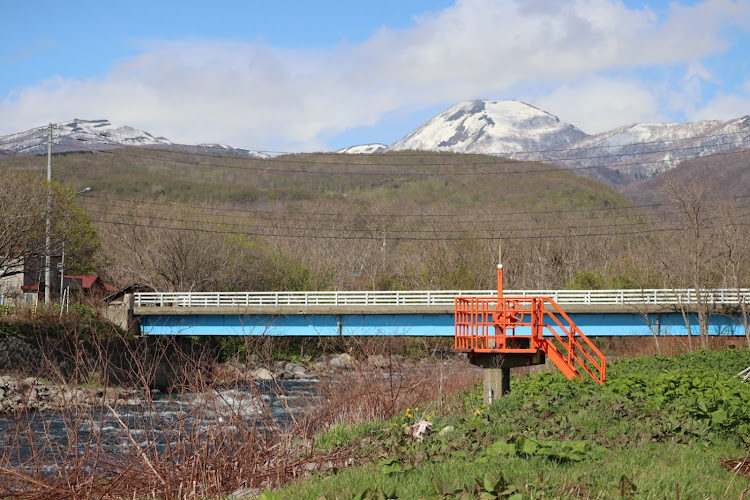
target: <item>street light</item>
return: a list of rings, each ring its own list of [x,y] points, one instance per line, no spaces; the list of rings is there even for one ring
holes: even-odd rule
[[[46,226],[46,241],[45,270],[45,305],[51,305],[51,289],[52,277],[51,254],[51,197],[48,190],[48,206]],[[92,187],[87,187],[82,190],[75,193],[68,198],[67,198],[66,202],[71,200],[77,196],[91,191]],[[62,266],[60,271],[61,275],[61,283],[60,292],[62,292],[63,286],[63,282],[64,268]],[[62,259],[61,265],[64,266],[64,242],[63,240]]]

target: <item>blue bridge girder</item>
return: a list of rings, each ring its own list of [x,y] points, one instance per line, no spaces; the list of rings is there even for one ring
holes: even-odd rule
[[[454,336],[453,300],[457,296],[494,296],[497,291],[440,291],[377,292],[252,292],[230,293],[138,293],[131,299],[132,313],[140,322],[140,330],[144,335],[299,336],[335,336],[342,335],[365,336],[401,335],[410,336]],[[701,302],[696,301],[695,290],[505,290],[505,296],[547,296],[558,302],[587,336],[638,336],[665,335],[679,336],[688,334],[687,318],[692,334],[699,332],[697,308],[708,309],[709,330],[712,335],[744,336],[745,332],[739,310],[739,303],[750,299],[750,289],[701,290]],[[517,334],[529,334],[520,328]]]

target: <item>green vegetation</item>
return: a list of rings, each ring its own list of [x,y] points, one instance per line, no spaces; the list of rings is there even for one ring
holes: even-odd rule
[[[494,498],[522,499],[531,498],[737,498],[750,487],[749,480],[722,467],[721,459],[747,457],[750,452],[750,386],[736,378],[737,373],[750,364],[750,350],[707,351],[703,350],[673,357],[640,358],[612,363],[609,381],[605,385],[566,379],[557,371],[515,378],[513,392],[488,408],[481,405],[479,389],[465,395],[461,409],[450,414],[433,414],[434,410],[410,409],[390,421],[349,428],[338,426],[317,439],[322,449],[357,446],[361,465],[315,477],[276,493],[268,492],[266,498]],[[433,426],[420,437],[414,437],[416,423],[428,417]]]
[[[41,305],[37,312],[25,307],[0,307],[0,337],[15,337],[46,340],[55,339],[62,339],[68,337],[74,332],[77,340],[85,341],[94,340],[98,341],[115,340],[131,341],[132,337],[119,327],[102,318],[96,308],[82,303],[73,303],[65,315],[60,315],[60,305],[54,305],[48,308]]]
[[[170,150],[125,148],[93,154],[67,154],[54,158],[55,178],[75,192],[90,185],[93,191],[72,201],[86,211],[102,245],[90,231],[92,247],[71,249],[78,261],[71,264],[89,273],[95,269],[108,283],[124,286],[136,283],[170,291],[477,289],[494,289],[494,275],[487,270],[496,259],[498,243],[502,241],[507,289],[596,288],[740,288],[750,283],[748,231],[739,202],[688,178],[674,178],[656,203],[638,207],[608,186],[553,166],[483,155],[418,152],[404,152],[366,155],[296,154],[267,159],[199,155]],[[44,173],[44,162],[38,157],[16,156],[0,160],[0,172],[19,176],[24,172]]]
[[[269,200],[282,202],[318,201],[342,194],[364,205],[389,204],[397,200],[408,200],[415,206],[446,204],[460,209],[499,204],[512,209],[531,209],[595,208],[629,205],[628,200],[603,184],[544,164],[519,162],[489,156],[446,153],[402,152],[395,154],[351,155],[311,154],[286,155],[271,160],[186,154],[172,151],[124,149],[93,154],[75,153],[54,157],[55,180],[80,189],[91,185],[95,191],[113,194],[118,197],[196,203],[208,202],[231,204]],[[0,169],[36,171],[43,175],[45,163],[38,157],[17,156],[1,160]]]
[[[356,155],[311,154],[288,155],[270,160],[196,155],[164,150],[125,149],[93,154],[70,154],[54,157],[54,178],[76,191],[91,186],[92,193],[74,198],[86,212],[103,239],[96,270],[112,284],[146,283],[160,290],[267,290],[491,288],[494,278],[486,266],[495,259],[498,238],[503,240],[513,287],[561,286],[568,275],[582,270],[583,263],[564,264],[585,254],[587,268],[600,266],[601,258],[626,245],[616,237],[595,245],[559,240],[590,225],[601,227],[623,221],[622,213],[607,213],[605,209],[631,207],[630,201],[603,184],[544,164],[517,162],[491,156],[410,152],[394,154]],[[0,170],[10,174],[27,171],[45,172],[39,157],[17,156],[0,160]],[[87,263],[97,247],[75,249]],[[542,238],[548,233],[557,244],[550,248]],[[93,267],[75,264],[82,271],[91,272]],[[574,210],[568,217],[557,215],[563,210]]]

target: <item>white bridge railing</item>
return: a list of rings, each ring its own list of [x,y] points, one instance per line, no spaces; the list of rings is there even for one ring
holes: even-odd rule
[[[497,290],[477,290],[473,291],[459,290],[439,291],[355,291],[301,292],[158,292],[135,293],[135,307],[248,307],[271,306],[445,306],[452,305],[456,296],[493,296],[497,294]],[[695,289],[624,289],[620,290],[505,290],[504,296],[546,296],[561,304],[598,305],[666,305],[693,304],[698,302]],[[750,289],[711,289],[701,290],[701,301],[705,303],[722,304],[735,304],[750,302]]]

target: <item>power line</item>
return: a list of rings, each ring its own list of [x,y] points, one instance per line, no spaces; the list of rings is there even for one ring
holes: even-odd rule
[[[203,225],[210,224],[222,227],[239,228],[270,229],[277,229],[307,232],[314,231],[357,232],[369,233],[387,230],[389,234],[403,234],[426,233],[430,234],[453,233],[469,231],[474,232],[495,232],[503,230],[508,230],[508,226],[498,227],[477,227],[477,224],[487,224],[483,222],[474,223],[472,227],[466,227],[459,229],[404,229],[388,227],[355,228],[343,226],[328,227],[316,226],[317,227],[282,225],[268,225],[249,223],[231,223],[208,220],[202,220],[166,217],[154,215],[146,216],[108,212],[100,210],[90,210],[95,214],[111,217],[136,217],[143,219],[182,223],[198,224]],[[546,230],[563,230],[580,229],[580,225],[561,226],[514,228],[514,232],[538,232]],[[615,227],[621,227],[643,225],[644,221],[598,224],[588,224],[586,228]],[[666,220],[659,223],[677,222]],[[744,214],[739,217],[750,216],[750,214]]]
[[[493,217],[499,214],[477,212],[456,214],[445,213],[431,214],[366,213],[318,212],[297,212],[293,213],[270,210],[250,210],[222,207],[202,207],[198,209],[203,210],[234,213],[229,217],[260,217],[256,214],[276,216],[268,219],[290,218],[295,220],[296,216],[315,217],[339,217],[357,219],[365,216],[369,218],[462,218],[470,218],[475,221],[477,217]],[[569,209],[549,210],[503,211],[501,216],[520,216],[598,212],[614,212],[644,208],[651,208],[662,207],[677,204],[675,202],[661,203],[614,207],[600,207]],[[132,208],[132,204],[142,204],[160,206],[186,210],[195,210],[199,208],[194,205],[117,198],[110,199],[99,196],[91,195],[85,199],[77,200],[79,203],[102,206],[120,206],[124,208]],[[102,202],[93,201],[93,199],[104,200]],[[600,217],[607,217],[606,213]]]
[[[164,221],[181,224],[215,224],[225,228],[239,228],[236,234],[245,234],[265,236],[311,238],[316,238],[322,236],[308,234],[312,231],[344,233],[369,233],[374,235],[370,239],[378,239],[384,229],[398,240],[415,238],[399,236],[403,234],[436,234],[470,232],[477,233],[500,232],[515,234],[521,232],[532,231],[544,236],[567,237],[575,230],[598,228],[618,228],[632,226],[643,226],[644,222],[640,221],[626,223],[588,224],[584,227],[577,225],[519,228],[513,228],[509,230],[507,225],[500,228],[490,227],[477,227],[441,230],[435,229],[399,229],[378,227],[370,228],[355,228],[339,226],[335,227],[306,227],[283,225],[264,226],[259,224],[223,223],[218,224],[214,221],[198,221],[194,219],[188,219],[165,217],[154,215],[138,215],[134,216],[143,219]],[[195,227],[187,228],[173,225],[167,226],[153,226],[165,229],[207,231],[216,231]],[[109,213],[101,211],[91,211],[105,217],[135,217],[131,214]],[[285,234],[248,232],[248,228],[259,230],[273,229],[285,231]],[[120,223],[138,226],[137,222],[126,223],[121,220],[117,221],[108,220],[101,222],[112,223]],[[704,218],[703,223],[721,219],[721,215]],[[652,223],[645,232],[651,232],[659,227]],[[660,220],[657,224],[680,222],[677,220]],[[740,218],[749,217],[750,213],[742,213],[734,215]],[[475,235],[470,238],[464,237],[456,239],[483,239]],[[634,234],[631,232],[622,232],[618,233],[605,233],[610,235],[619,234]],[[562,232],[565,234],[550,234],[549,231]],[[643,234],[643,230],[636,233]]]
[[[218,214],[208,214],[201,212],[195,215],[202,217],[212,217],[212,223],[227,224],[222,217],[232,220],[294,221],[344,223],[353,223],[367,221],[372,222],[366,213],[352,216],[343,214],[330,214],[334,216],[341,216],[337,219],[329,219],[325,218],[315,219],[321,214],[299,214],[275,213],[271,216],[265,215],[269,212],[264,212],[264,215],[240,214],[232,213],[228,215]],[[509,219],[504,214],[494,217],[490,213],[484,218],[479,218],[475,215],[462,214],[458,216],[464,219],[456,219],[453,215],[444,218],[453,220],[459,223],[477,225],[477,224],[508,223]],[[567,222],[576,221],[586,222],[594,220],[610,220],[645,216],[645,214],[629,214],[625,214],[599,215],[595,217],[582,217],[568,218]],[[107,207],[125,210],[132,210],[131,206],[114,203],[102,203],[86,200],[83,204],[96,207]],[[415,219],[416,223],[424,224],[419,215],[403,215],[399,217],[393,217],[393,219]],[[96,213],[109,213],[122,216],[143,216],[140,214],[132,213],[115,213],[108,211],[89,209]],[[661,217],[681,213],[678,211],[660,212]],[[427,220],[437,221],[440,216],[434,215]],[[515,212],[516,215],[525,216],[524,212]],[[390,222],[386,221],[374,223],[380,224]],[[193,206],[187,210],[196,210]]]
[[[502,175],[548,173],[553,172],[591,170],[606,168],[628,167],[662,163],[664,160],[643,161],[609,165],[595,165],[571,167],[498,171],[452,172],[379,172],[351,171],[309,170],[275,168],[266,166],[234,165],[224,165],[160,157],[132,154],[117,149],[109,150],[98,150],[81,146],[84,149],[106,154],[190,165],[194,166],[292,174],[343,175],[378,176],[425,177],[445,176],[462,177],[484,175]],[[620,158],[623,154],[612,154],[595,157],[567,158],[550,158],[526,161],[516,160],[498,159],[491,162],[433,163],[394,163],[380,162],[360,165],[366,167],[380,167],[384,166],[403,167],[460,167],[488,165],[492,166],[525,163],[542,163],[546,161],[571,161],[610,158]],[[325,162],[306,160],[287,160],[276,158],[258,159],[211,155],[203,155],[179,151],[175,153],[225,159],[257,162],[347,166],[345,162]],[[711,157],[747,153],[744,149],[713,153]],[[705,146],[691,146],[663,151],[670,152],[701,148]],[[649,151],[629,154],[636,155],[651,155],[658,152]],[[748,139],[725,145],[733,145],[750,143],[750,137]],[[148,151],[163,151],[148,147]],[[163,150],[170,154],[175,152],[168,150]]]
[[[376,227],[354,228],[345,224],[357,221],[321,220],[312,220],[303,217],[289,218],[246,217],[236,216],[230,217],[234,222],[218,219],[211,215],[212,219],[180,218],[117,212],[94,209],[89,209],[90,213],[113,217],[134,217],[146,219],[195,224],[209,224],[232,227],[269,229],[270,228],[305,231],[327,231],[368,232],[384,230],[397,234],[404,233],[451,233],[464,230],[484,232],[507,229],[508,220],[501,219],[457,221],[465,226],[463,229],[447,229],[443,230],[427,229],[407,229],[382,224]],[[521,231],[536,231],[552,229],[576,229],[585,224],[587,228],[598,227],[617,227],[639,225],[646,223],[642,219],[631,222],[614,222],[614,220],[631,217],[627,214],[610,217],[566,219],[568,226],[554,226],[540,227],[536,225],[532,227],[521,229]],[[333,226],[297,226],[273,224],[269,226],[257,223],[254,219],[265,221],[300,221],[310,223],[340,223]],[[660,213],[660,216],[672,218],[682,212],[677,211]],[[591,224],[596,220],[606,220],[611,221],[604,224]],[[488,224],[505,224],[502,228],[485,226]],[[127,207],[116,205],[115,209],[127,209]],[[639,215],[634,218],[641,219],[643,216]],[[738,217],[743,217],[750,214],[742,214]],[[203,217],[206,214],[194,214]],[[95,206],[104,206],[100,204]]]
[[[582,147],[545,149],[541,150],[513,151],[494,151],[483,153],[464,153],[468,154],[495,155],[540,154],[585,151],[601,149],[616,148],[626,146],[644,146],[668,143],[723,138],[745,133],[746,129],[735,132],[726,132],[718,134],[714,134],[649,141],[643,141],[624,144],[595,145]],[[234,148],[257,153],[276,155],[296,155],[301,154],[322,155],[343,155],[337,151],[322,152],[297,152],[257,149],[252,148]],[[419,152],[403,153],[390,152],[382,153],[373,153],[369,155],[380,155],[392,157],[411,157],[417,154],[423,156],[436,156],[454,153],[450,151],[434,151],[412,150]],[[192,155],[210,157],[221,157],[237,159],[244,159],[246,158],[233,155],[221,155],[196,152]],[[143,146],[143,149],[160,150],[159,146]],[[672,150],[658,150],[648,153],[667,152]],[[189,145],[173,145],[178,146],[197,147]],[[703,147],[701,146],[693,146],[690,148]]]
[[[105,224],[111,224],[116,226],[137,227],[172,230],[187,232],[197,232],[215,234],[224,234],[240,236],[254,236],[274,238],[295,238],[353,240],[372,240],[381,241],[383,235],[378,231],[373,232],[378,233],[371,236],[321,235],[278,234],[272,233],[250,232],[193,228],[172,227],[128,222],[92,219],[90,221]],[[640,231],[592,233],[558,234],[552,235],[508,236],[495,236],[483,237],[479,236],[450,238],[446,237],[435,237],[431,238],[419,237],[400,237],[392,239],[399,241],[462,241],[471,240],[486,241],[534,239],[584,238],[606,236],[617,236],[635,234],[681,231],[685,228],[656,228],[650,227]]]
[[[364,214],[357,214],[337,212],[308,212],[292,213],[269,210],[251,210],[223,207],[210,207],[200,206],[199,210],[205,210],[221,212],[237,213],[236,217],[258,216],[254,214],[273,215],[269,220],[283,219],[304,220],[295,216],[314,217],[330,217],[357,218],[364,216],[371,218],[469,218],[482,222],[475,217],[491,217],[498,214],[473,212],[469,214],[464,213],[458,214],[445,213],[431,214],[368,213]],[[501,216],[519,216],[584,213],[589,212],[608,212],[631,211],[639,209],[654,209],[678,204],[678,202],[665,202],[626,206],[600,207],[565,209],[535,210],[519,211],[503,211]],[[75,201],[81,203],[102,206],[119,206],[123,208],[131,208],[133,204],[142,204],[167,207],[185,210],[196,210],[197,206],[181,203],[170,203],[154,201],[118,198],[113,199],[95,195],[91,195]],[[589,217],[585,219],[598,218],[636,216],[647,215],[635,213],[622,215],[605,214],[599,217]],[[750,194],[727,197],[725,199],[740,199],[749,198]],[[98,203],[92,199],[104,200]],[[131,205],[122,205],[126,203]]]

